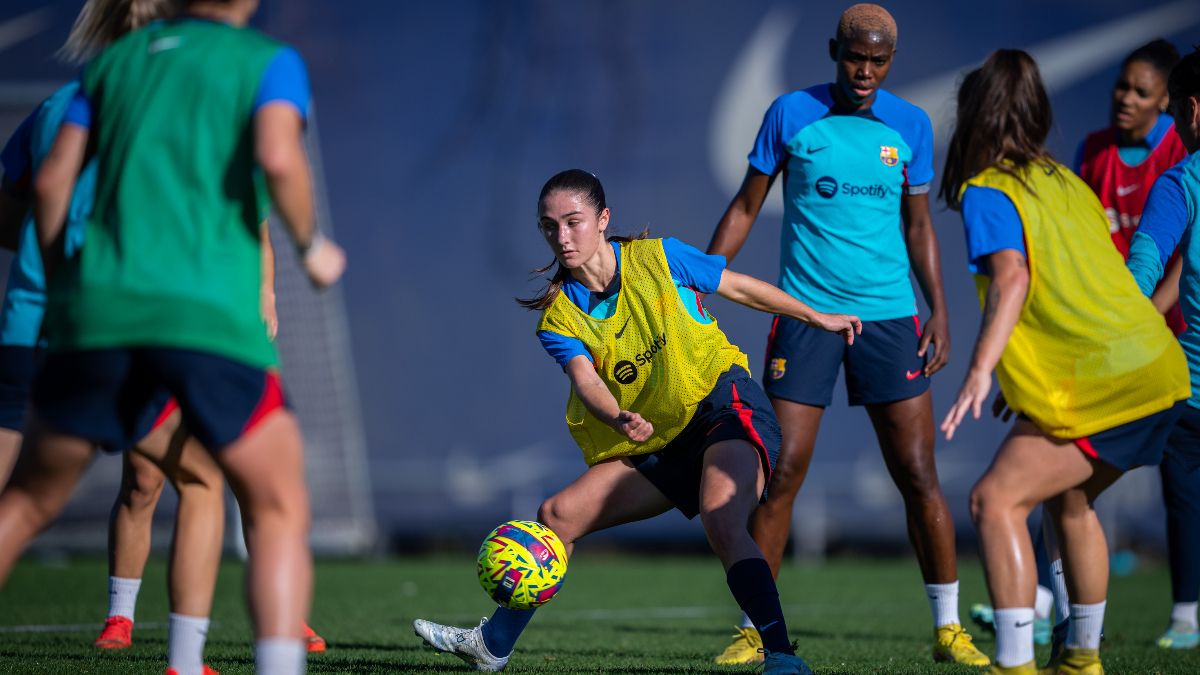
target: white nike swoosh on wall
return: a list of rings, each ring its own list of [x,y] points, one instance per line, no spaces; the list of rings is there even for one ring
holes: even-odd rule
[[[751,146],[764,112],[774,98],[789,90],[784,73],[784,61],[789,39],[798,22],[799,14],[788,8],[777,6],[767,13],[730,68],[714,102],[710,136],[710,161],[715,178],[725,194],[732,196],[739,187],[746,168],[745,157]],[[1141,44],[1161,35],[1176,33],[1200,22],[1200,1],[1180,0],[1175,2],[1056,38],[1027,48],[1037,60],[1047,88],[1052,95],[1102,70]],[[929,114],[934,125],[937,146],[942,147],[953,122],[955,90],[960,76],[976,64],[970,63],[893,90],[896,94],[921,107]],[[768,197],[762,210],[778,213],[783,205],[777,197]]]
[[[48,8],[41,8],[26,13],[17,17],[0,22],[0,52],[46,29],[51,25],[53,12]]]

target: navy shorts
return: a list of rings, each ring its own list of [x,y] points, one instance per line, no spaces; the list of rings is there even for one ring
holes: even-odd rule
[[[0,428],[7,429],[23,433],[30,399],[31,388],[41,351],[32,347],[9,345],[0,345]]]
[[[856,406],[888,403],[913,398],[929,390],[929,379],[923,375],[925,359],[917,355],[920,337],[919,321],[916,316],[878,321],[864,321],[861,335],[856,336],[853,346],[848,346],[840,334],[822,330],[788,317],[775,316],[768,341],[765,372],[763,377],[764,387],[769,396],[811,406],[826,407],[830,404],[839,369],[844,364],[849,405]],[[931,346],[925,358],[933,356]]]
[[[1186,401],[1179,401],[1168,409],[1074,441],[1076,446],[1089,457],[1106,463],[1122,471],[1127,471],[1140,466],[1156,465],[1161,462],[1169,438],[1188,407]]]
[[[1200,467],[1200,410],[1187,404],[1178,419],[1168,438],[1165,453],[1171,455],[1182,463],[1186,470],[1193,471]]]
[[[757,449],[765,479],[760,501],[765,501],[772,470],[776,464],[781,444],[781,431],[769,399],[743,368],[735,366],[721,376],[713,389],[700,403],[692,419],[679,435],[657,452],[628,457],[632,464],[645,476],[689,519],[694,518],[700,511],[699,497],[704,454],[710,446],[725,440],[745,440]]]
[[[33,384],[33,406],[39,417],[56,431],[90,440],[107,450],[118,451],[129,447],[152,429],[164,416],[171,397],[176,400],[189,431],[210,450],[216,451],[234,442],[274,410],[287,406],[277,372],[252,367],[210,353],[166,348],[129,348],[55,352],[49,353]]]

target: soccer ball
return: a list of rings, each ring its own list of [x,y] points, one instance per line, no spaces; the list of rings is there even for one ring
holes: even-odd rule
[[[487,536],[479,550],[477,570],[478,578],[485,591],[494,601],[507,608],[521,610],[535,608],[549,601],[561,588],[567,568],[567,557],[563,544],[553,531],[538,522],[514,520],[500,525]]]

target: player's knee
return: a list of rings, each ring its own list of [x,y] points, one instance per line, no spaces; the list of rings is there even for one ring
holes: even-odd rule
[[[1006,514],[1012,505],[1010,500],[1006,499],[1004,492],[991,482],[987,481],[985,476],[985,479],[976,484],[971,492],[969,500],[971,517],[977,528]]]
[[[701,521],[707,536],[715,550],[719,551],[731,548],[735,542],[744,537],[748,537],[748,522],[743,513],[734,514],[731,509],[720,509],[702,510],[700,514]]]
[[[165,478],[161,473],[143,472],[138,472],[134,480],[130,482],[125,501],[132,510],[152,509],[156,506],[164,486]]]
[[[567,514],[561,501],[556,494],[542,502],[537,515],[538,521],[555,532],[563,542],[567,541],[565,533],[569,530]]]

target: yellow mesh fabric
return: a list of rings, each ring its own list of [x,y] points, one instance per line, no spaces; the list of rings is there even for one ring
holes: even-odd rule
[[[1028,188],[1014,177],[992,167],[971,179],[967,184],[1000,190],[1014,203],[1022,221],[1030,275],[1028,298],[995,372],[1010,407],[1030,417],[1046,434],[1065,439],[1081,438],[1164,410],[1190,395],[1187,366],[1181,348],[1150,301],[1142,295],[1111,240],[1103,207],[1088,186],[1061,164],[1048,162],[1032,164],[1022,175]],[[975,276],[981,307],[985,302],[989,277]]]
[[[747,357],[723,335],[716,323],[700,324],[689,315],[672,280],[660,239],[651,239],[621,244],[621,285],[614,315],[605,319],[592,318],[561,293],[543,313],[538,328],[581,340],[592,356],[598,373],[623,409],[639,413],[654,425],[654,435],[644,443],[635,443],[589,413],[572,388],[566,413],[568,427],[590,466],[608,458],[649,453],[661,449],[685,428],[700,402],[711,392],[719,376],[735,364],[748,369]]]

